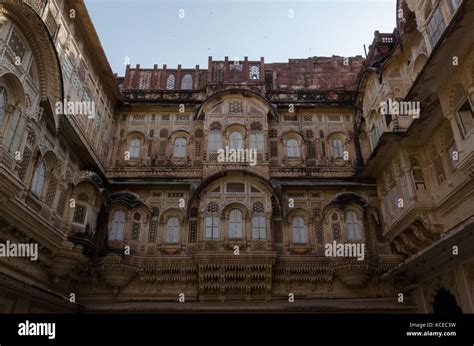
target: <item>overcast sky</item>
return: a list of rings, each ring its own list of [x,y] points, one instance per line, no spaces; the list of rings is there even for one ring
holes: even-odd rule
[[[304,58],[314,56],[345,56],[364,55],[364,44],[369,45],[372,41],[374,31],[392,32],[395,26],[396,0],[300,0],[191,0],[183,1],[161,0],[85,0],[86,4],[114,72],[123,76],[127,60],[132,66],[139,64],[144,68],[166,64],[171,68],[181,65],[188,68],[198,65],[202,68],[207,68],[208,55],[215,60],[223,60],[226,55],[232,60],[246,56],[251,60],[259,60],[262,55],[266,62],[285,62],[290,58]]]

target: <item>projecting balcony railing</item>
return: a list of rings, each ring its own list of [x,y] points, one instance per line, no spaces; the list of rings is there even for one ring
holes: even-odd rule
[[[174,177],[191,178],[202,177],[202,168],[181,168],[178,170],[174,167],[140,167],[136,168],[128,167],[121,168],[113,168],[106,171],[107,178],[124,177],[144,178],[155,177]]]
[[[273,176],[315,176],[338,177],[346,177],[351,176],[356,174],[356,170],[352,165],[343,166],[309,167],[270,167],[270,174]]]

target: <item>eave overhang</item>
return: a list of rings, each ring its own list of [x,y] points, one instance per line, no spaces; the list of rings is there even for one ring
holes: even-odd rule
[[[435,242],[418,253],[384,274],[383,278],[396,275],[401,275],[408,279],[407,281],[414,282],[432,272],[437,268],[439,268],[455,260],[461,261],[466,257],[474,253],[474,216],[472,216],[456,228],[445,234]],[[453,247],[458,246],[458,255],[453,255]]]

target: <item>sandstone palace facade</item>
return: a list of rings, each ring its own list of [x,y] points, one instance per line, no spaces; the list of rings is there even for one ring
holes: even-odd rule
[[[221,311],[402,312],[474,311],[474,0],[399,0],[393,14],[398,24],[392,33],[376,33],[365,57],[314,57],[273,63],[245,58],[209,59],[206,68],[159,65],[149,68],[127,66],[123,78],[113,74],[85,6],[82,0],[1,0],[0,5],[0,233],[0,312],[152,312]],[[38,259],[14,256],[13,246],[37,244]],[[255,163],[222,154],[221,149],[255,152]],[[328,256],[328,248],[344,247]],[[356,247],[364,252],[354,257]]]

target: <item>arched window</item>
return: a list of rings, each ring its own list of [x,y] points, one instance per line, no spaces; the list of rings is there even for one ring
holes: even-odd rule
[[[43,162],[41,161],[38,165],[34,173],[31,190],[36,196],[41,197],[44,185],[45,179],[45,166]]]
[[[234,149],[238,150],[239,149],[243,149],[243,138],[241,133],[237,131],[235,131],[231,133],[229,137],[229,145],[230,149]]]
[[[70,80],[74,68],[70,57],[66,54],[64,56],[62,67],[63,74],[65,78],[65,79]]]
[[[333,240],[339,241],[338,240],[340,239],[341,235],[341,226],[340,222],[339,213],[338,212],[334,212],[331,216],[331,228]]]
[[[6,90],[2,87],[0,87],[0,126],[3,122],[4,117],[5,118],[7,103],[7,97]]]
[[[332,150],[333,158],[343,158],[343,145],[341,140],[339,139],[333,139],[332,142]]]
[[[353,211],[349,211],[346,213],[347,235],[348,240],[362,240],[361,228],[355,212]]]
[[[252,239],[257,240],[262,240],[266,239],[266,223],[265,216],[261,215],[255,215],[253,216],[252,217]]]
[[[139,158],[140,156],[140,146],[141,144],[139,139],[136,138],[130,141],[129,153],[131,158]]]
[[[292,242],[295,243],[300,243],[300,244],[309,242],[308,241],[308,235],[305,223],[303,218],[299,216],[298,216],[293,219],[291,227],[292,235]]]
[[[133,216],[132,227],[132,239],[135,240],[139,240],[140,236],[141,224],[141,217],[140,213],[136,212]]]
[[[109,236],[109,240],[123,240],[124,236],[125,226],[126,220],[126,216],[124,212],[120,210],[119,210],[114,213],[112,224],[112,225]]]
[[[300,157],[300,152],[298,142],[296,139],[288,139],[286,142],[286,153],[287,157]]]
[[[18,108],[16,108],[13,113],[9,126],[5,133],[5,145],[8,149],[10,153],[15,153],[20,147],[26,122],[24,117],[21,114],[21,110]]]
[[[472,106],[470,101],[467,99],[457,110],[457,115],[456,119],[458,124],[459,131],[461,134],[462,138],[466,138],[474,127],[474,106]]]
[[[79,193],[77,197],[77,202],[74,209],[73,222],[79,224],[84,225],[84,224],[86,220],[88,205],[89,198],[87,194],[83,193]]]
[[[172,74],[170,74],[167,79],[166,88],[168,90],[173,90],[175,87],[175,76]]]
[[[187,142],[186,138],[184,138],[180,137],[175,139],[174,147],[173,156],[178,158],[182,158],[186,157],[187,147]]]
[[[184,90],[192,90],[193,88],[193,80],[191,74],[185,74],[182,79],[181,84],[181,89]]]
[[[242,212],[238,209],[232,209],[229,214],[228,229],[228,234],[229,238],[234,239],[241,239],[243,236],[243,221]]]
[[[220,149],[223,149],[223,140],[221,131],[216,130],[212,130],[209,134],[208,141],[208,151],[211,152],[216,152]]]
[[[254,132],[250,133],[250,149],[255,149],[260,152],[263,151],[264,136],[262,132]]]
[[[178,218],[176,217],[170,217],[167,221],[166,227],[165,240],[166,243],[178,243],[180,239],[180,222]]]
[[[205,219],[205,239],[208,240],[218,240],[220,236],[220,218],[217,216],[207,216]]]

